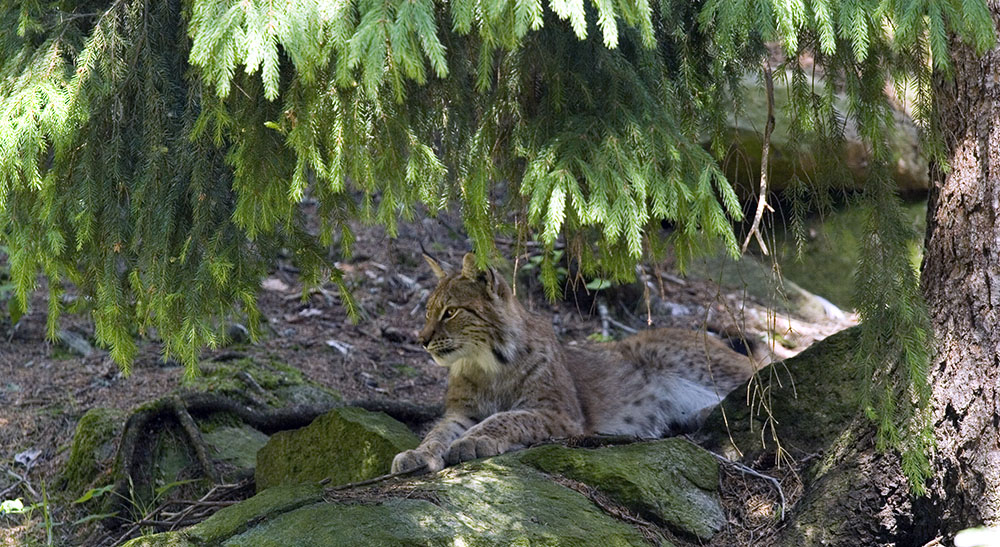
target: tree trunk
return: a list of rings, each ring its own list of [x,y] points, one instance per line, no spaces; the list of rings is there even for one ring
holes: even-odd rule
[[[940,117],[951,169],[947,174],[935,169],[932,176],[925,255],[922,275],[923,291],[930,309],[937,353],[932,363],[933,415],[937,445],[934,457],[935,474],[928,508],[940,525],[940,532],[949,535],[965,526],[1000,523],[1000,337],[1000,47],[981,57],[957,42],[953,44],[954,78],[936,83]],[[1000,21],[1000,2],[989,2],[995,25]]]
[[[875,451],[872,422],[859,418],[826,449],[822,459],[806,477],[806,490],[789,521],[776,538],[779,545],[866,545],[921,546],[940,538],[945,545],[958,530],[979,525],[1000,525],[1000,47],[980,57],[956,40],[952,42],[953,76],[934,83],[950,171],[932,168],[925,255],[922,272],[922,288],[930,311],[936,354],[931,362],[932,412],[936,443],[932,458],[933,477],[928,483],[928,496],[914,497],[902,475],[900,459],[896,453]],[[1000,0],[989,1],[995,25],[1000,26]]]

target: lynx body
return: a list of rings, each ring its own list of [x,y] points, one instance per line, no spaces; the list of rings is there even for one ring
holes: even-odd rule
[[[561,346],[549,321],[524,310],[505,281],[492,270],[479,271],[472,253],[465,255],[461,272],[447,274],[435,260],[426,257],[440,282],[427,301],[427,322],[419,337],[437,364],[450,369],[445,414],[416,449],[397,454],[391,467],[394,472],[411,470],[426,465],[429,471],[439,470],[447,464],[491,456],[552,439],[587,434],[615,434],[654,438],[695,429],[709,410],[753,373],[753,360],[706,333],[679,329],[652,329],[618,342],[587,347]]]

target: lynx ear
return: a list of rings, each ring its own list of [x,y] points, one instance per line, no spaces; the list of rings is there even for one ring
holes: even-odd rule
[[[472,253],[467,253],[463,258],[463,264],[461,274],[464,278],[484,283],[489,291],[502,297],[506,297],[512,293],[507,284],[499,274],[492,268],[487,268],[481,272],[476,264],[475,255]]]
[[[469,252],[465,254],[463,258],[461,275],[467,279],[474,280],[478,277],[479,271],[474,253]]]
[[[439,281],[447,276],[447,274],[437,261],[425,253],[423,256],[425,260]]]

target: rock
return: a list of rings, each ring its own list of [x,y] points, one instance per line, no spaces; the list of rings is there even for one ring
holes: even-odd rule
[[[249,528],[255,524],[308,505],[323,501],[323,489],[317,484],[280,486],[269,489],[240,503],[223,508],[204,521],[179,532],[169,532],[140,537],[126,543],[127,547],[182,547],[211,544],[216,545],[220,542]]]
[[[94,514],[128,510],[122,503],[151,504],[172,498],[197,499],[211,487],[211,481],[202,480],[203,469],[196,457],[188,434],[179,426],[172,400],[180,399],[193,406],[187,408],[207,451],[208,458],[223,480],[233,482],[252,475],[256,464],[256,451],[266,443],[268,433],[291,421],[297,427],[325,411],[341,404],[338,394],[306,379],[300,371],[276,362],[263,363],[244,359],[201,364],[199,375],[186,381],[182,389],[134,408],[129,415],[99,409],[84,416],[77,428],[69,460],[61,472],[66,491],[76,497],[90,486],[113,484],[115,489],[102,497],[103,503],[115,506],[95,510]],[[272,416],[271,421],[246,418],[260,427],[243,421],[237,408],[262,416]],[[155,491],[166,485],[175,485],[165,493]],[[131,429],[121,427],[125,422],[137,424]],[[116,445],[123,447],[118,454],[114,452]]]
[[[669,528],[676,533],[708,540],[725,525],[726,519],[717,490],[719,479],[717,462],[712,456],[699,447],[683,439],[671,438],[660,441],[588,450],[552,445],[534,448],[519,454],[518,459],[543,471],[564,476],[597,488],[624,506],[635,511],[645,518]]]
[[[835,334],[815,344],[797,356],[763,369],[750,382],[768,387],[768,407],[774,419],[769,419],[757,395],[747,404],[748,383],[734,390],[709,417],[702,431],[711,432],[705,440],[705,446],[735,460],[741,452],[744,461],[752,462],[767,454],[773,454],[777,447],[776,439],[793,457],[820,452],[842,433],[859,411],[858,398],[862,391],[863,373],[852,358],[858,342],[859,328],[854,327]]]
[[[214,545],[230,546],[289,545],[593,545],[623,546],[651,544],[639,531],[607,514],[580,493],[549,480],[546,475],[509,457],[501,457],[452,468],[434,476],[412,481],[401,496],[376,496],[362,503],[322,502],[321,490],[314,486],[271,488],[246,501],[222,510],[204,522],[185,530],[138,538],[127,544],[131,547]],[[670,544],[655,536],[662,546]]]
[[[785,279],[791,279],[808,291],[825,297],[840,307],[852,308],[855,292],[853,275],[865,243],[866,207],[848,203],[843,206],[806,220],[803,226],[804,240],[798,241],[790,226],[781,231],[779,221],[773,233],[774,237],[771,250],[781,266]],[[903,203],[902,208],[912,229],[907,242],[911,263],[919,271],[925,232],[927,205],[926,201]]]
[[[60,344],[70,351],[82,357],[87,358],[94,354],[95,351],[87,339],[82,335],[69,329],[59,329],[56,336]]]
[[[743,111],[739,119],[729,119],[729,131],[737,143],[740,161],[724,161],[727,178],[735,184],[742,195],[756,195],[759,182],[763,131],[767,114],[767,100],[763,85],[755,80],[744,80],[745,89]],[[787,102],[790,91],[787,86],[790,78],[781,77],[776,73],[774,79],[775,127],[771,137],[772,146],[769,159],[770,189],[782,191],[794,175],[803,180],[817,180],[820,174],[817,168],[825,158],[819,157],[827,150],[813,150],[792,138],[789,132],[791,124]],[[907,195],[924,195],[929,187],[929,173],[927,160],[921,155],[918,129],[908,114],[898,110],[893,110],[895,126],[888,139],[890,153],[889,168],[900,192]],[[825,177],[841,188],[859,189],[863,186],[871,159],[869,148],[861,141],[854,119],[845,118],[843,153],[836,160],[840,173]],[[835,106],[842,115],[849,110],[846,97],[839,93]]]
[[[229,341],[229,345],[235,345],[246,344],[252,341],[248,328],[240,323],[230,323],[226,330]]]
[[[690,265],[690,275],[701,278],[710,279],[722,286],[741,288],[749,296],[781,314],[789,314],[806,321],[817,323],[833,320],[844,321],[848,315],[824,298],[814,295],[787,278],[778,278],[772,268],[750,255],[744,254],[738,261],[720,252],[716,254],[693,260]]]
[[[358,408],[342,407],[321,416],[307,426],[296,430],[277,432],[257,454],[256,481],[258,492],[279,484],[305,483],[330,478],[333,486],[372,478],[389,472],[392,459],[399,452],[416,447],[420,440],[401,423],[380,412],[374,413]]]
[[[64,466],[60,478],[60,486],[73,497],[78,496],[91,486],[102,470],[108,467],[114,454],[116,440],[122,429],[125,419],[125,412],[116,409],[94,408],[85,413],[80,419],[75,430],[68,460]]]
[[[256,453],[267,443],[269,436],[252,427],[245,425],[241,427],[225,426],[219,426],[203,434],[203,439],[207,445],[213,449],[211,456],[216,460],[220,460],[241,469],[252,470],[256,467]]]

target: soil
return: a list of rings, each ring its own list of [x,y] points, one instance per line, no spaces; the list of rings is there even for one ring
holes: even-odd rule
[[[346,400],[380,398],[432,404],[443,400],[447,372],[433,363],[420,345],[416,334],[423,322],[423,304],[437,280],[420,258],[423,242],[439,261],[457,268],[469,242],[453,227],[462,225],[456,216],[446,214],[401,225],[399,238],[389,238],[380,227],[355,226],[354,256],[339,263],[363,313],[360,322],[351,322],[332,283],[303,297],[294,266],[280,259],[259,290],[259,307],[268,324],[264,338],[253,343],[246,341],[203,353],[204,360],[233,352],[256,358],[281,361],[302,370],[310,379],[340,392]],[[46,291],[32,296],[30,310],[15,326],[0,314],[0,501],[21,498],[25,505],[40,502],[67,459],[76,422],[89,408],[102,407],[129,409],[177,388],[186,371],[177,361],[162,358],[160,345],[154,340],[142,340],[130,374],[124,374],[103,349],[94,348],[88,357],[64,343],[46,340]],[[791,317],[780,317],[736,288],[723,288],[709,281],[680,277],[668,260],[642,266],[645,288],[640,282],[595,293],[567,282],[565,300],[548,302],[534,272],[517,275],[516,294],[529,309],[552,316],[558,334],[565,343],[627,335],[627,328],[670,326],[698,329],[712,325],[759,340],[770,334],[788,347],[773,346],[778,357],[785,357],[848,325],[852,319],[810,323]],[[0,545],[46,544],[46,512],[40,508],[28,514],[0,515]],[[55,544],[72,544],[74,519],[81,518],[63,500],[46,504]],[[745,497],[725,494],[740,490],[749,477],[729,472],[724,476],[736,480],[723,490],[728,510],[735,518],[764,510],[737,507]],[[760,519],[745,519],[725,534],[727,541],[753,542],[762,535]],[[88,317],[65,315],[59,327],[93,343],[93,325]],[[500,241],[500,250],[516,257],[519,266],[529,264],[536,248]],[[758,501],[771,487],[764,483],[753,487]],[[607,322],[601,321],[600,302],[607,303]],[[242,326],[235,322],[229,327],[239,340]]]

